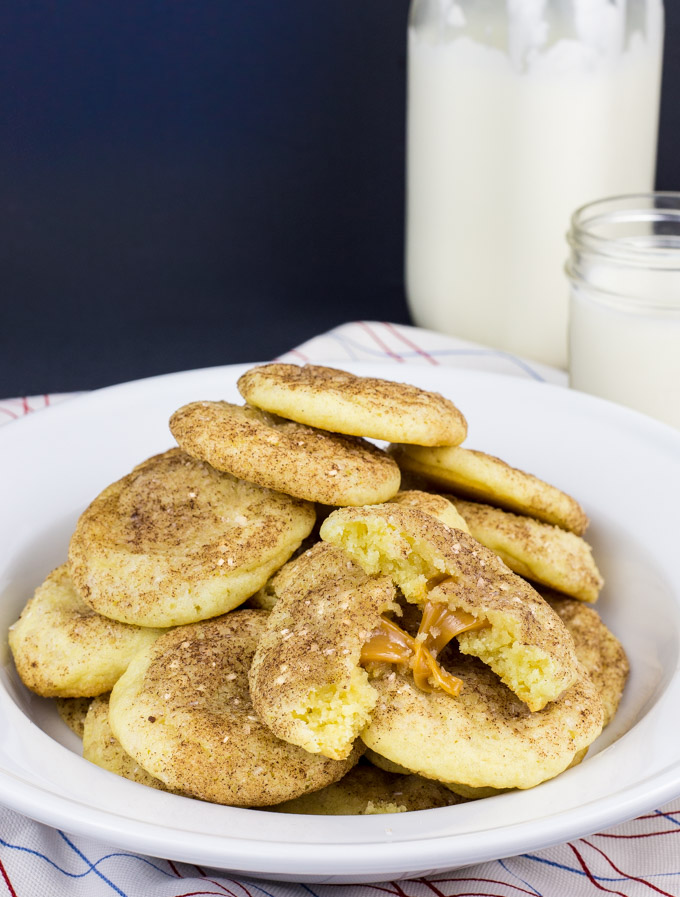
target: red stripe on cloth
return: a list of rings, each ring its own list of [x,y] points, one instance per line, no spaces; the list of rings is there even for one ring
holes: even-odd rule
[[[502,897],[507,897],[507,891],[483,891],[479,890],[463,891],[455,890],[455,897]],[[439,883],[458,884],[462,882],[475,882],[495,884],[503,888],[509,888],[514,887],[506,882],[485,879],[463,878],[455,879],[438,880]],[[417,882],[428,887],[435,893],[436,897],[454,897],[439,889],[434,887],[435,883],[424,879],[416,879]],[[536,891],[523,889],[519,889],[524,893],[532,895],[532,897],[536,897]]]
[[[309,357],[300,352],[298,349],[293,349],[283,354],[293,355],[297,356],[305,362],[309,364],[310,360]]]
[[[210,891],[200,890],[202,891],[182,892],[174,897],[220,897],[224,893],[221,891]],[[233,892],[227,892],[232,897],[237,897],[231,893]]]
[[[14,888],[5,869],[5,867],[0,860],[0,874],[5,882],[9,893],[13,897],[18,897],[17,893]]]
[[[581,839],[583,844],[585,844],[602,856],[611,867],[619,874],[624,876],[629,880],[637,882],[646,886],[652,890],[666,897],[673,897],[675,896],[666,891],[659,888],[645,879],[634,876],[622,871],[612,860],[607,854],[591,843],[587,840]]]
[[[438,878],[435,883],[442,884],[468,882],[473,882],[496,885],[522,893],[532,895],[532,897],[536,897],[536,892],[510,883],[495,879],[466,877],[459,877],[457,878]],[[421,879],[424,884],[432,885],[427,880]]]
[[[194,865],[194,868],[199,869],[201,876],[209,883],[220,889],[219,891],[209,891],[191,892],[188,894],[177,895],[177,897],[191,897],[191,895],[201,894],[220,895],[226,894],[229,897],[239,897],[239,893],[231,889],[221,882],[206,876],[205,871]],[[247,897],[253,897],[252,893],[243,883],[233,879],[226,879],[233,884],[247,895]]]
[[[383,325],[392,333],[406,345],[413,349],[430,363],[434,366],[440,366],[440,362],[431,355],[424,349],[408,338],[389,322],[383,322]]]
[[[446,897],[440,889],[436,887],[435,883],[430,882],[423,878],[418,879],[420,883],[428,888],[438,897]]]
[[[373,330],[365,321],[359,321],[358,323],[369,335],[374,341],[388,356],[401,363],[405,363],[405,359],[401,356],[393,351]]]
[[[408,897],[408,896],[402,887],[396,882],[391,882],[380,885],[374,884],[367,884],[365,887],[372,890],[389,894],[395,895],[395,897]],[[325,887],[343,888],[344,885],[329,884]]]
[[[210,878],[205,879],[223,890],[223,892],[231,897],[237,897],[237,892],[232,890],[222,883]],[[251,893],[244,885],[237,881],[229,878],[228,880],[242,889],[250,897],[252,897]]]
[[[662,810],[652,813],[642,815],[637,817],[637,821],[649,819],[654,819],[673,818],[677,815],[680,815],[680,809],[678,810],[665,812]]]
[[[567,846],[572,850],[588,879],[595,888],[605,892],[618,895],[618,897],[626,897],[626,895],[622,892],[610,889],[605,887],[598,882],[594,876],[580,853],[573,843],[569,843]]]
[[[633,834],[598,833],[595,837],[602,838],[632,840],[654,837],[668,835],[680,835],[680,829],[676,828],[672,828],[670,829],[656,831]]]

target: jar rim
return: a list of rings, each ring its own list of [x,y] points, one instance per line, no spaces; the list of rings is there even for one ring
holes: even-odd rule
[[[595,254],[634,267],[651,267],[667,269],[680,269],[680,191],[651,191],[602,198],[580,206],[572,215],[567,240],[572,249],[581,254]],[[616,228],[634,231],[638,225],[641,235],[616,235]],[[599,232],[609,227],[610,233]],[[654,233],[655,224],[659,230]]]

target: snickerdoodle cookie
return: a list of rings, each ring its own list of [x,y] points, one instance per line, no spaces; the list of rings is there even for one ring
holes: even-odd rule
[[[340,435],[278,418],[252,407],[235,405],[225,402],[194,402],[179,409],[170,418],[170,428],[178,443],[188,453],[207,462],[216,468],[252,482],[303,499],[329,505],[360,505],[388,500],[398,491],[400,483],[400,471],[393,459],[373,444],[353,436]]]
[[[461,651],[476,655],[493,669],[513,692],[533,710],[538,710],[557,697],[576,680],[578,673],[573,641],[559,617],[529,584],[511,571],[498,556],[464,532],[449,527],[422,511],[389,503],[365,508],[345,508],[334,511],[324,522],[320,532],[322,539],[344,550],[366,573],[387,576],[398,586],[407,600],[427,610],[427,626],[437,634],[424,640],[437,645],[443,634],[457,638]]]
[[[328,544],[320,543],[286,566],[276,579],[276,600],[256,650],[249,676],[253,704],[260,718],[278,736],[309,751],[337,759],[349,756],[356,738],[368,721],[376,699],[366,671],[361,664],[362,648],[384,612],[397,611],[395,588],[388,577],[370,577],[341,551]]]
[[[141,463],[132,472],[104,490],[81,515],[70,543],[69,562],[71,577],[83,600],[98,612],[114,619],[144,626],[167,627],[213,617],[232,609],[258,590],[292,554],[312,529],[316,517],[313,505],[223,473],[176,448]]]
[[[297,422],[344,434],[368,437],[391,442],[403,442],[426,446],[457,445],[465,439],[468,430],[465,418],[452,402],[441,395],[407,384],[369,377],[362,377],[337,369],[314,365],[299,366],[290,364],[272,363],[248,370],[238,381],[238,389],[249,404]]]
[[[561,597],[554,593],[545,593],[545,598],[562,619],[574,640],[577,657],[598,690],[605,714],[604,725],[608,725],[617,711],[629,673],[629,663],[623,646],[606,625],[595,610],[577,601]]]
[[[509,465],[497,457],[478,451],[460,447],[431,448],[408,445],[392,445],[390,452],[401,468],[462,497],[480,501],[541,520],[582,535],[588,524],[586,513],[576,500],[558,488],[532,475]]]
[[[580,668],[576,680],[562,695],[534,713],[502,683],[489,667],[477,658],[448,649],[440,660],[447,673],[460,678],[465,685],[455,699],[440,689],[427,693],[417,687],[411,677],[399,671],[379,673],[370,681],[378,696],[369,724],[362,732],[362,740],[374,752],[415,773],[458,786],[466,795],[479,797],[510,788],[529,788],[557,775],[569,767],[577,756],[593,742],[602,729],[603,711],[597,690],[584,670]]]
[[[57,711],[62,720],[79,738],[83,739],[84,727],[84,723],[91,704],[95,698],[63,698],[57,697],[55,700]]]
[[[452,805],[463,802],[462,798],[453,793],[440,783],[415,775],[394,775],[373,765],[358,765],[339,781],[322,789],[271,808],[279,812],[310,815],[369,815],[408,812]]]
[[[73,698],[94,696],[109,691],[126,668],[136,652],[154,641],[162,630],[131,625],[106,618],[87,605],[74,588],[65,563],[53,571],[36,591],[9,632],[9,643],[20,678],[29,689],[43,696]]]
[[[278,739],[260,720],[252,705],[248,688],[248,670],[269,615],[264,611],[236,610],[217,619],[180,627],[161,636],[150,648],[137,655],[110,695],[109,720],[115,737],[138,764],[168,787],[207,801],[245,807],[276,804],[320,788],[341,778],[357,761],[362,750],[356,747],[344,761],[332,760]]]
[[[465,520],[472,536],[500,556],[510,569],[528,579],[553,588],[569,596],[588,602],[595,602],[603,585],[603,579],[594,561],[591,548],[583,538],[573,533],[524,515],[518,515],[486,504],[467,501],[451,497],[455,507]]]
[[[443,523],[452,528],[461,530],[466,533],[470,532],[467,523],[453,502],[444,496],[413,489],[411,490],[401,490],[390,502],[406,507],[419,509],[435,517]]]
[[[169,790],[162,781],[151,775],[144,769],[128,754],[124,750],[114,735],[109,722],[109,698],[107,694],[94,699],[85,718],[83,728],[83,757],[90,762],[117,775],[150,787],[165,791]]]

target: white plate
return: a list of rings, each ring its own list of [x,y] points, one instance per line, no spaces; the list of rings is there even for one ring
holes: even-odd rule
[[[680,434],[624,408],[557,387],[493,375],[439,368],[357,364],[345,366],[354,372],[407,380],[450,396],[469,418],[468,447],[484,449],[565,489],[581,501],[593,520],[588,535],[607,583],[598,606],[605,620],[623,641],[633,669],[619,713],[581,765],[531,791],[511,793],[454,807],[386,816],[311,818],[224,807],[155,791],[114,776],[80,758],[78,741],[56,716],[53,703],[27,693],[15,674],[4,634],[43,577],[65,559],[69,537],[79,513],[100,490],[144,458],[173,444],[167,425],[170,413],[186,401],[221,398],[237,400],[235,381],[247,366],[233,366],[159,377],[98,391],[15,423],[0,430],[0,468],[5,482],[0,493],[0,628],[3,634],[0,667],[0,802],[35,819],[134,851],[256,876],[295,881],[359,882],[411,877],[537,849],[598,830],[658,806],[680,794],[680,676],[678,668],[680,634],[680,576],[678,566],[680,487]]]

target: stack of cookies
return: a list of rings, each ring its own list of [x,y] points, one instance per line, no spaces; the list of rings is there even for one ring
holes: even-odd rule
[[[535,786],[579,762],[616,711],[629,670],[625,652],[593,608],[603,583],[583,534],[589,521],[580,505],[564,492],[492,456],[460,446],[468,436],[465,418],[450,400],[429,391],[322,367],[272,364],[252,368],[237,383],[246,405],[212,401],[184,405],[169,420],[177,446],[145,461],[97,496],[78,521],[65,562],[37,590],[8,635],[17,670],[27,688],[57,701],[64,720],[82,736],[84,757],[106,769],[150,787],[227,805],[316,814],[360,814],[425,809]]]

